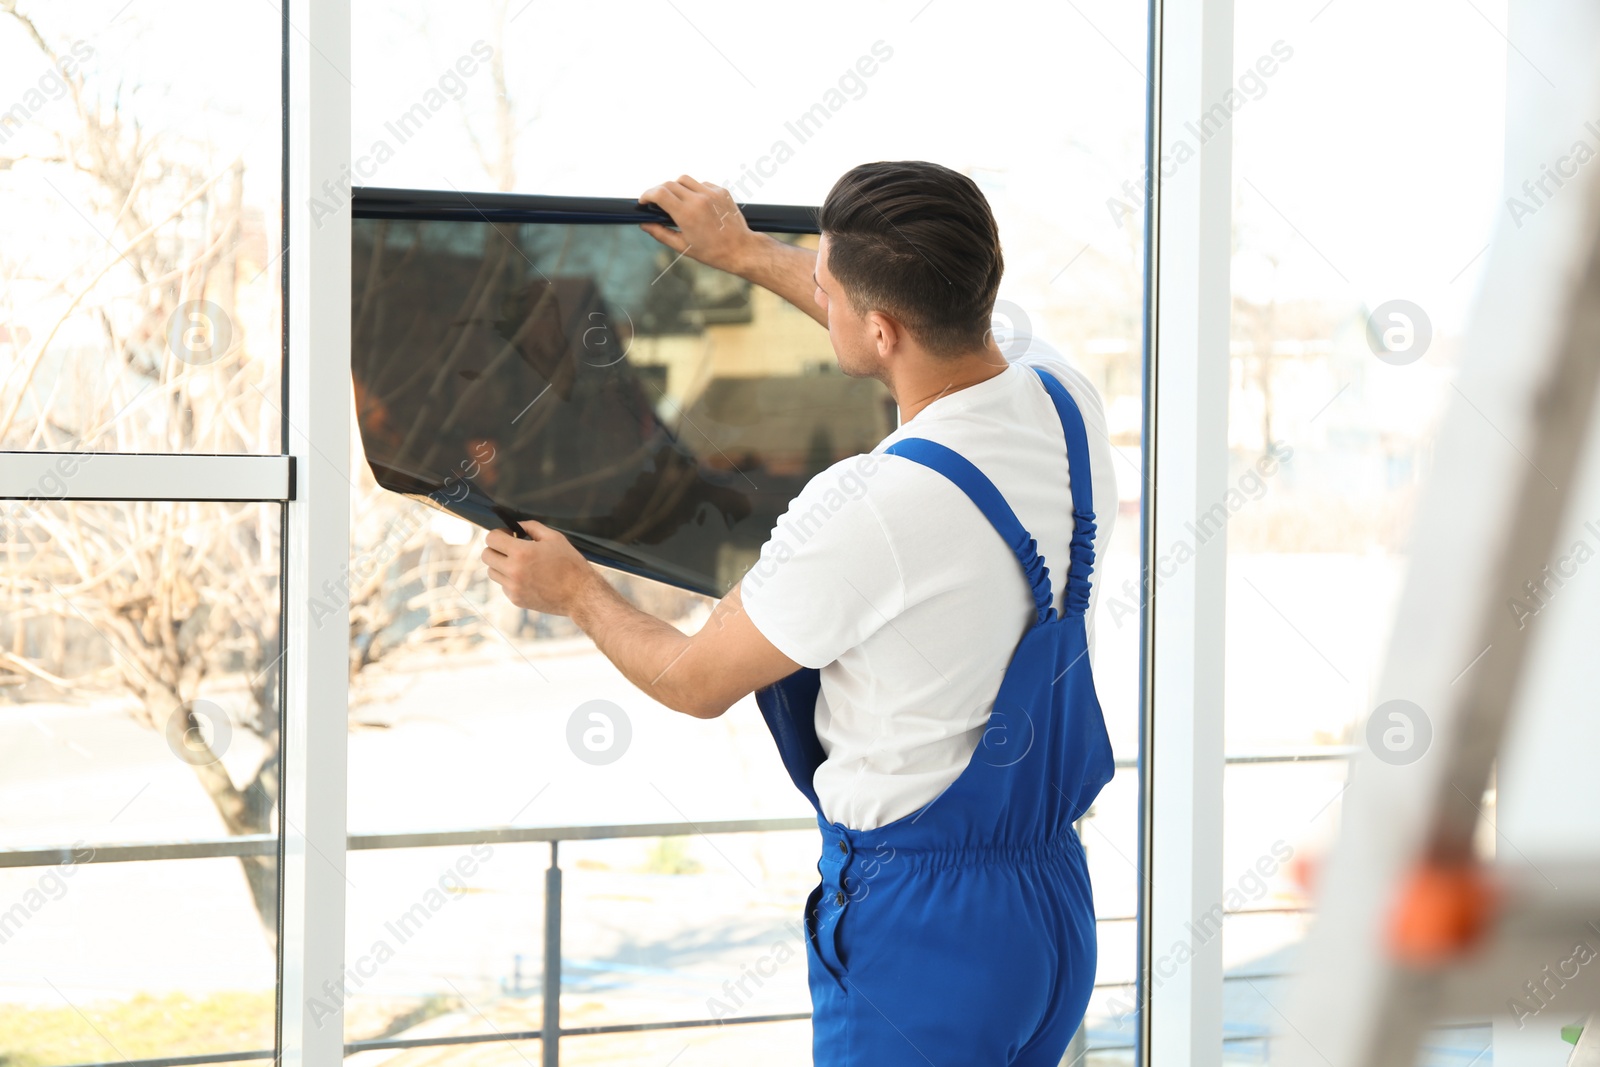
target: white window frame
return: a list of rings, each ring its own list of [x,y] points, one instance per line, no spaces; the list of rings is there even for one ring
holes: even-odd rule
[[[1222,1056],[1222,936],[1198,937],[1199,923],[1223,900],[1223,723],[1226,536],[1223,532],[1197,545],[1188,530],[1226,491],[1231,239],[1231,128],[1227,122],[1184,163],[1173,153],[1188,121],[1194,123],[1232,87],[1233,0],[1151,0],[1147,145],[1145,316],[1145,499],[1141,574],[1144,578],[1141,698],[1141,786],[1138,1028],[1136,1062],[1153,1067],[1219,1067]],[[1191,544],[1195,558],[1175,564],[1170,551],[1177,544]],[[1182,944],[1193,954],[1182,960],[1173,950]]]
[[[284,577],[285,652],[284,687],[281,951],[279,1054],[283,1067],[332,1067],[342,1064],[346,862],[348,619],[346,597],[324,597],[323,588],[348,589],[352,387],[350,373],[350,197],[326,194],[351,180],[351,8],[349,0],[289,0],[285,5],[284,49],[286,66],[285,233],[286,319],[284,448],[296,464],[296,497],[286,505]],[[312,1011],[311,999],[327,997],[337,991],[338,1015]],[[308,611],[313,596],[335,608],[312,626]]]
[[[343,1064],[343,1016],[314,1018],[308,999],[342,989],[345,905],[348,614],[343,597],[328,596],[327,589],[347,588],[350,492],[350,235],[348,198],[335,198],[333,214],[310,218],[311,194],[350,172],[350,0],[289,0],[282,25],[284,100],[285,317],[281,455],[227,455],[49,452],[0,452],[0,500],[24,502],[23,507],[64,500],[274,502],[283,505],[281,596],[283,656],[282,824],[278,842],[281,885],[278,1048],[283,1067]],[[309,608],[313,595],[337,606],[315,626],[310,625]],[[22,850],[10,859],[24,866],[38,859]],[[54,483],[68,486],[61,494],[47,490]]]
[[[343,988],[347,826],[348,613],[341,598],[324,595],[348,582],[351,437],[349,196],[328,196],[351,174],[351,0],[287,0],[282,31],[285,115],[285,306],[283,454],[275,456],[98,455],[73,478],[70,499],[275,501],[283,503],[284,709],[278,1050],[283,1067],[333,1067],[343,1063],[344,1017],[313,1013],[310,1000]],[[1187,925],[1222,899],[1224,537],[1218,535],[1144,597],[1140,755],[1139,1062],[1154,1067],[1215,1067],[1221,1061],[1222,938],[1198,945],[1194,958],[1155,985],[1149,975],[1170,945],[1192,939]],[[1231,138],[1226,126],[1168,178],[1154,165],[1146,195],[1145,404],[1146,509],[1142,531],[1143,573],[1156,582],[1153,565],[1226,487]],[[1233,0],[1150,0],[1148,160],[1160,161],[1185,120],[1195,119],[1231,85]],[[0,453],[0,497],[25,497],[62,453]],[[314,626],[308,615],[313,596],[335,607]]]

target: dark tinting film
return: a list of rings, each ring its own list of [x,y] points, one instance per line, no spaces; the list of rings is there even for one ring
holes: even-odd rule
[[[744,574],[784,508],[810,476],[839,459],[870,450],[894,425],[894,404],[881,384],[840,374],[823,328],[766,290],[672,253],[629,222],[518,222],[356,217],[353,224],[352,360],[359,427],[368,462],[379,484],[495,529],[531,517],[564,532],[592,559],[703,593],[721,596]],[[813,235],[782,237],[814,246]]]

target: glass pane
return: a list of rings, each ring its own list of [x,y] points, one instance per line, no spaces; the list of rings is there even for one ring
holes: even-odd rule
[[[740,1064],[759,1063],[773,1067],[804,1067],[812,1063],[810,1020],[801,1021],[730,1026],[709,1030],[665,1031],[578,1038],[563,1043],[563,1057],[570,1053],[577,1063],[616,1065],[657,1062],[687,1064],[698,1062],[709,1064]]]
[[[122,863],[78,862],[49,867],[0,870],[0,898],[10,909],[0,915],[0,947],[5,959],[4,1003],[0,1003],[0,1043],[7,1063],[27,1067],[259,1051],[275,1048],[276,968],[273,940],[259,919],[239,858]],[[263,857],[275,883],[276,855]]]
[[[468,846],[348,853],[347,867],[347,998],[344,1011],[347,1042],[488,1032],[540,1030],[544,875],[549,848],[527,844]],[[357,1053],[353,1059],[387,1058],[392,1052]]]
[[[361,0],[355,5],[353,156],[360,186],[629,198],[682,172],[729,187],[741,202],[816,205],[849,167],[875,159],[931,159],[970,174],[982,187],[998,219],[1007,263],[995,325],[1000,338],[1034,333],[1066,354],[1101,391],[1117,460],[1118,519],[1097,563],[1096,679],[1116,755],[1126,761],[1083,831],[1095,886],[1101,924],[1100,981],[1124,981],[1135,972],[1132,914],[1136,906],[1139,587],[1141,204],[1147,22],[1143,6],[1101,0],[1059,6],[1001,0],[976,21],[956,7],[888,2],[748,5],[715,0],[635,10],[624,34],[582,5],[524,8],[518,2],[415,3]],[[361,831],[524,823],[698,820],[808,813],[789,783],[757,711],[748,701],[714,722],[688,722],[642,698],[565,622],[514,610],[484,581],[471,525],[374,488],[364,470],[356,499],[355,617],[355,665],[350,814]],[[590,767],[567,746],[567,721],[588,700],[607,700],[627,716],[632,741],[617,764]],[[636,603],[690,631],[706,619],[706,601],[632,576],[613,576]],[[1109,983],[1089,1007],[1089,1046],[1119,1048],[1083,1062],[1120,1062],[1134,1028]],[[591,993],[615,1019],[651,1017],[653,999],[620,987]],[[664,87],[704,107],[680,109],[670,123],[626,120]],[[1006,56],[1002,79],[950,78],[951,56]],[[744,429],[753,417],[745,400],[742,416],[718,416],[684,438],[704,453],[703,436]],[[640,330],[633,349],[683,347],[686,335]],[[792,312],[808,334],[806,362],[831,359],[823,333]],[[698,272],[679,262],[661,282],[692,286]],[[596,1057],[632,1038],[585,1038]],[[607,923],[616,904],[595,900],[597,914],[568,920]],[[715,571],[721,589],[740,566],[736,552]],[[706,338],[755,328],[707,322]],[[542,381],[504,413],[502,427],[533,399]],[[447,442],[452,465],[472,456],[462,442]],[[754,317],[763,324],[765,293],[750,291]],[[607,295],[639,324],[640,312],[618,293]],[[523,232],[520,246],[547,271]],[[776,1027],[772,1041],[804,1040]],[[826,372],[805,380],[832,389]],[[659,385],[676,398],[672,372]]]
[[[0,848],[59,848],[70,863],[0,870],[0,952],[6,962],[0,1040],[6,1056],[36,1067],[55,1064],[266,1049],[273,1047],[278,828],[279,504],[97,503],[51,503],[9,517],[0,546],[0,651],[9,713],[0,716]],[[99,862],[106,847],[248,836],[256,838],[251,854],[239,857],[151,862]]]
[[[805,953],[794,919],[815,879],[814,841],[808,831],[749,835],[702,835],[566,843],[561,846],[563,1026],[579,1027],[808,1012]],[[347,1041],[537,1031],[542,1027],[545,887],[550,848],[543,844],[500,844],[353,853],[349,867],[351,920],[347,956],[356,972],[347,1006]]]
[[[870,449],[896,425],[893,401],[881,383],[840,374],[824,332],[805,314],[763,288],[675,255],[632,223],[575,225],[357,220],[354,226],[352,359],[362,440],[369,465],[383,487],[438,504],[493,529],[530,517],[560,529],[597,559],[660,575],[702,592],[721,595],[742,577],[792,498],[821,469]]]
[[[0,448],[175,453],[278,452],[280,447],[281,54],[281,17],[274,5],[216,5],[197,0],[88,0],[0,11],[0,206],[6,221],[0,256]]]
[[[1310,9],[1248,0],[1237,5],[1234,57],[1240,106],[1234,115],[1234,232],[1229,496],[1217,510],[1228,530],[1226,749],[1233,757],[1306,752],[1331,760],[1231,767],[1227,775],[1224,874],[1235,910],[1309,904],[1292,871],[1327,852],[1336,835],[1350,752],[1373,743],[1365,724],[1388,695],[1377,689],[1389,621],[1405,565],[1405,546],[1419,487],[1428,473],[1439,416],[1454,390],[1455,364],[1500,202],[1508,53],[1504,3],[1462,7],[1346,2]],[[1294,914],[1252,914],[1228,920],[1224,951],[1229,976],[1292,971],[1306,924]],[[1229,1060],[1263,1062],[1263,1044],[1245,1038],[1272,1028],[1288,983],[1240,981],[1227,985],[1225,1030]],[[1459,1031],[1438,1046],[1471,1061],[1484,1047],[1483,1036]],[[1449,180],[1439,181],[1438,160],[1449,157]]]

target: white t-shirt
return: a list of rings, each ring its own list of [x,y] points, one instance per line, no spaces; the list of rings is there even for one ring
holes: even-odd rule
[[[968,497],[943,476],[906,458],[881,453],[902,437],[924,437],[954,449],[990,477],[1039,546],[1059,612],[1073,525],[1067,453],[1058,413],[1032,366],[1040,366],[1061,381],[1077,403],[1086,425],[1097,528],[1089,621],[1092,660],[1094,604],[1118,501],[1102,404],[1093,386],[1060,355],[1038,340],[1020,338],[1010,366],[993,378],[936,399],[867,454],[840,461],[813,477],[785,512],[741,585],[743,604],[753,623],[775,647],[803,666],[821,668],[814,727],[827,757],[812,781],[826,819],[853,829],[874,829],[923,807],[956,780],[976,749],[1013,650],[1035,617],[1030,588],[1014,554]]]

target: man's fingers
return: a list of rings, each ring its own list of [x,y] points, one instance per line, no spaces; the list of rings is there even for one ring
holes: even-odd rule
[[[485,549],[481,556],[482,561],[486,563],[496,563],[504,567],[514,554],[525,552],[527,543],[534,538],[522,538],[514,536],[510,531],[496,529],[489,532],[485,539]]]
[[[681,175],[677,183],[693,191],[702,193],[707,191],[707,186],[692,177],[688,175]]]
[[[526,548],[518,548],[519,542],[529,541],[538,542],[560,537],[560,533],[534,520],[526,520],[519,523],[520,527],[529,535],[527,539],[517,538],[507,531],[491,530],[486,537],[484,549],[480,557],[481,561],[492,568],[508,566],[513,553],[526,551]]]
[[[675,252],[683,252],[687,246],[687,242],[680,232],[659,223],[651,222],[640,224],[642,230]]]
[[[674,207],[682,205],[684,199],[684,195],[687,191],[684,187],[675,182],[668,181],[645,191],[639,198],[640,202],[653,204],[672,214]]]
[[[548,538],[560,536],[558,532],[535,520],[523,520],[519,524],[525,532],[527,532],[534,541],[540,541]]]

